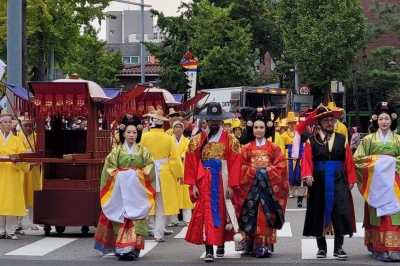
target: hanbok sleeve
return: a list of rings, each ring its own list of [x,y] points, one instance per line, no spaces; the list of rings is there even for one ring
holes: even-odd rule
[[[229,178],[228,179],[228,186],[234,188],[238,186],[239,184],[240,171],[241,165],[240,166],[241,160],[241,149],[239,141],[233,136],[229,134],[228,138],[229,142],[229,149],[227,161],[228,173]]]
[[[253,178],[256,172],[256,168],[252,167],[250,164],[250,156],[251,152],[250,143],[243,146],[242,145],[241,154],[242,152],[241,159],[242,163],[241,164],[241,177],[239,180],[239,185],[242,185],[246,183],[249,178]]]
[[[304,150],[303,152],[301,170],[301,175],[302,179],[303,179],[308,176],[312,176],[313,174],[313,166],[312,153],[312,149],[311,145],[309,141],[308,140],[305,144]]]
[[[121,151],[118,145],[117,147],[113,148],[111,152],[109,154],[105,159],[105,160],[102,172],[100,185],[100,189],[102,189],[105,185],[110,174],[112,174],[118,167],[118,158],[119,154]]]
[[[286,159],[283,154],[280,148],[276,145],[271,145],[272,147],[272,154],[271,156],[272,162],[268,164],[267,168],[268,176],[270,180],[277,178],[282,178],[283,182],[288,182],[288,177],[286,173],[287,171],[287,166]]]
[[[344,170],[346,174],[347,178],[348,184],[353,184],[357,183],[357,178],[356,171],[354,166],[355,166],[351,149],[350,150],[350,146],[347,142],[345,145],[345,157],[346,155],[344,166]]]
[[[183,178],[184,176],[183,164],[179,153],[176,145],[173,138],[171,136],[170,139],[170,152],[168,160],[171,171],[175,178]]]
[[[155,170],[154,165],[154,161],[152,156],[150,152],[147,148],[143,147],[142,146],[143,168],[143,172],[144,174],[149,176],[152,187],[155,188],[156,186]]]
[[[197,184],[199,172],[200,157],[200,153],[199,149],[201,144],[202,138],[202,134],[198,134],[189,141],[189,144],[186,153],[185,157],[184,178],[184,183],[192,186]]]
[[[368,167],[369,163],[367,160],[368,152],[369,154],[369,148],[371,139],[368,135],[362,139],[353,156],[353,159],[357,176],[358,182],[357,184],[360,190],[363,185],[364,181],[364,176],[363,171]]]
[[[15,163],[11,164],[17,169],[15,170],[21,171],[24,173],[29,173],[30,171],[30,167],[31,163],[25,162],[17,162],[19,163]],[[23,143],[19,138],[15,137],[16,141],[15,143],[16,147],[16,152],[17,154],[21,154],[26,153],[26,149],[24,144]],[[10,132],[9,134],[11,134]]]
[[[284,155],[286,153],[286,149],[284,141],[282,137],[276,132],[275,135],[275,144],[278,145],[278,146],[281,150]]]

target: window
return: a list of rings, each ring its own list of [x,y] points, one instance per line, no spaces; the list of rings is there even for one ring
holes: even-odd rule
[[[150,62],[151,60],[151,56],[147,56],[147,62]]]
[[[127,57],[123,57],[122,59],[125,64],[129,64],[130,62],[130,57],[129,56]]]
[[[109,34],[110,36],[114,36],[115,34],[115,30],[110,30]]]
[[[123,62],[126,64],[138,64],[139,62],[139,56],[125,56],[123,57],[122,58]]]
[[[130,59],[130,63],[133,64],[138,64],[139,62],[139,56],[131,56]]]
[[[153,34],[153,39],[156,40],[158,39],[158,33],[156,32],[154,33]]]

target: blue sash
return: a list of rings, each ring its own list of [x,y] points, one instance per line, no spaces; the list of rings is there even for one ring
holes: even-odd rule
[[[220,186],[220,181],[221,161],[217,159],[209,159],[211,160],[206,160],[202,161],[203,167],[205,168],[209,168],[211,173],[211,191],[210,196],[212,215],[213,221],[215,226],[218,227],[222,224],[221,223],[219,209]]]
[[[330,223],[333,206],[334,193],[335,179],[335,171],[338,170],[342,170],[343,164],[341,161],[315,161],[314,164],[314,170],[326,171],[325,172],[325,222],[324,224],[325,228],[328,227],[329,223]]]
[[[248,234],[252,234],[255,230],[259,204],[261,204],[263,211],[269,226],[276,229],[281,229],[284,223],[284,217],[283,213],[282,208],[279,203],[275,196],[268,177],[266,170],[262,169],[263,170],[257,169],[253,183],[248,195],[242,206],[241,213],[238,220],[239,226],[242,231]],[[271,213],[275,214],[276,218],[277,219],[273,220]]]
[[[299,186],[301,183],[301,168],[299,162],[300,158],[301,159],[304,147],[303,143],[301,143],[300,146],[299,153],[299,157],[296,161],[291,159],[293,146],[292,144],[286,145],[286,147],[288,150],[288,168],[289,180],[289,184],[293,186]],[[294,162],[294,166],[293,168],[293,164]]]

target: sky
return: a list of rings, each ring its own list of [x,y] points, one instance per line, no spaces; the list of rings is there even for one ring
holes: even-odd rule
[[[173,16],[178,15],[177,10],[181,2],[190,2],[190,0],[144,0],[144,4],[151,5],[151,8],[164,12],[165,15],[169,16]],[[111,11],[134,10],[140,10],[140,6],[138,6],[122,3],[112,1],[110,5],[105,11]],[[105,40],[106,36],[105,21],[103,21],[100,30],[99,34],[99,38]],[[126,0],[133,2],[138,3],[142,2],[139,0]],[[98,27],[100,27],[97,23],[94,24]],[[145,10],[149,10],[149,8],[145,8]],[[154,20],[154,25],[156,22]]]

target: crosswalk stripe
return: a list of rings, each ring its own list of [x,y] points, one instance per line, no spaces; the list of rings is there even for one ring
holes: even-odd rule
[[[225,242],[225,252],[224,257],[220,257],[223,259],[224,258],[240,258],[242,253],[242,251],[235,251],[235,242],[233,241],[229,241],[231,242]],[[202,259],[205,258],[206,252],[204,252],[200,258]],[[214,257],[215,257],[217,246],[214,246]],[[219,259],[221,258],[216,258]]]
[[[140,253],[139,257],[142,257],[156,246],[159,243],[152,240],[145,240],[145,249],[140,251]],[[103,256],[105,258],[110,257],[114,257],[115,255],[114,253],[110,253]]]
[[[282,228],[283,229],[277,230],[277,237],[292,237],[293,235],[291,229],[291,227],[290,222],[285,222]]]
[[[318,251],[317,243],[315,238],[311,239],[301,239],[301,243],[302,259],[317,259],[316,254]],[[336,259],[333,255],[334,243],[334,239],[326,239],[327,245],[327,257],[324,259]]]
[[[174,238],[182,239],[185,238],[188,228],[189,227],[184,226],[186,227],[183,227],[182,229]]]
[[[4,255],[9,255],[30,256],[43,256],[53,251],[74,241],[78,239],[74,238],[63,238],[47,237],[49,238],[44,238],[31,244],[25,246],[10,252]]]
[[[353,234],[353,237],[364,237],[364,235],[365,231],[363,227],[363,223],[359,222],[356,223],[356,228],[357,232]]]

